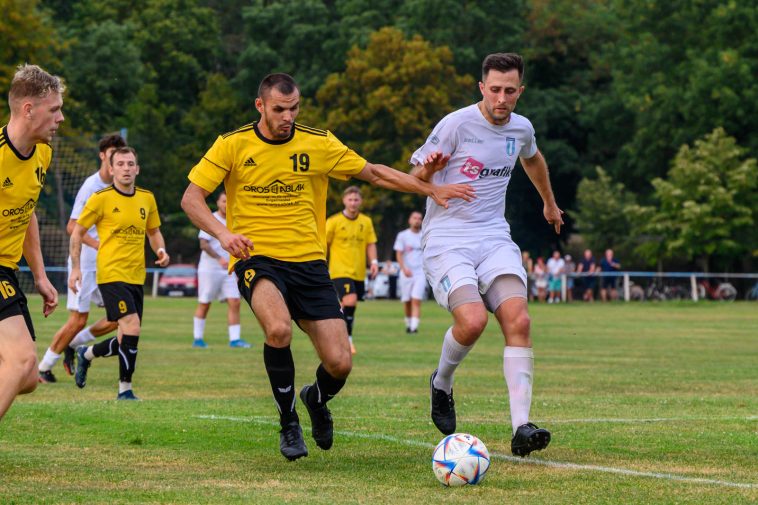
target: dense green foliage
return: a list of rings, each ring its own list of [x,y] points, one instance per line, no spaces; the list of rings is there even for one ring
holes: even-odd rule
[[[517,111],[532,119],[540,147],[548,161],[559,206],[568,211],[566,232],[556,238],[544,222],[540,198],[522,171],[515,171],[509,191],[507,213],[515,240],[534,253],[543,254],[576,231],[592,239],[593,228],[573,222],[575,214],[584,224],[594,208],[576,199],[580,181],[603,167],[611,186],[619,182],[643,206],[656,202],[652,180],[665,176],[678,150],[720,127],[750,154],[758,151],[758,11],[751,2],[713,0],[656,2],[648,0],[329,0],[123,0],[0,0],[0,92],[4,93],[15,65],[30,60],[64,76],[68,84],[66,133],[93,137],[127,127],[130,141],[141,153],[141,185],[160,189],[159,200],[170,241],[190,227],[178,208],[186,173],[219,134],[256,118],[252,105],[260,78],[273,71],[288,71],[300,82],[305,100],[304,118],[329,128],[372,161],[382,161],[407,170],[405,158],[444,114],[478,99],[479,64],[487,52],[520,51],[527,60],[525,91]],[[380,248],[386,256],[405,212],[419,200],[383,195],[386,205],[373,211],[389,224],[380,237]],[[703,254],[686,246],[669,250],[662,260],[692,261]],[[627,234],[623,219],[608,238]],[[722,257],[724,268],[750,268],[736,262]],[[744,250],[758,250],[754,234]],[[384,110],[370,101],[387,99]]]

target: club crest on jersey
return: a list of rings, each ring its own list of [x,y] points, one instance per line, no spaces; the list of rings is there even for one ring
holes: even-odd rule
[[[460,169],[460,173],[465,176],[472,180],[477,179],[480,172],[484,167],[484,164],[478,161],[473,158],[469,157],[464,163]]]
[[[510,137],[506,137],[506,154],[509,156],[513,156],[515,153],[515,142],[516,142],[515,138]]]

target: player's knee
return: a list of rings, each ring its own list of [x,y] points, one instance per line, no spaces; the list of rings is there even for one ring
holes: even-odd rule
[[[530,331],[531,319],[527,311],[520,311],[514,318],[511,324],[514,333],[521,335],[529,336]]]
[[[275,347],[282,347],[290,344],[292,333],[291,325],[285,323],[276,323],[268,326],[265,330],[266,341],[268,345]]]
[[[465,315],[467,316],[461,318],[457,321],[459,329],[464,336],[469,337],[477,337],[482,334],[487,324],[488,319],[486,311],[478,311]]]
[[[352,370],[352,359],[349,351],[343,354],[336,359],[328,363],[324,363],[324,367],[330,375],[338,379],[346,379]]]

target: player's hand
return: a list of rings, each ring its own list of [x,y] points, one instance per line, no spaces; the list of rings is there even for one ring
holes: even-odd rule
[[[448,207],[448,202],[450,199],[459,198],[463,199],[469,202],[476,198],[475,189],[468,184],[450,184],[452,185],[436,186],[430,195],[437,205],[439,205],[447,209]]]
[[[377,275],[379,271],[379,267],[377,263],[372,263],[370,266],[370,278],[372,279],[376,278]]]
[[[223,257],[219,257],[217,260],[217,261],[222,268],[227,269],[228,269],[228,265],[229,263],[227,259]]]
[[[37,280],[37,289],[43,299],[43,313],[44,317],[48,317],[56,308],[58,304],[58,294],[56,288],[52,285],[47,277]]]
[[[545,204],[543,211],[544,216],[548,223],[554,226],[556,234],[560,234],[560,227],[564,224],[562,216],[565,213],[560,209],[559,209],[555,203],[551,204],[552,205]]]
[[[407,277],[412,277],[413,275],[412,271],[409,269],[404,267],[402,270],[403,274]]]
[[[441,152],[437,151],[428,155],[424,162],[423,166],[425,171],[429,174],[433,174],[443,169],[447,164],[450,158],[450,154],[444,156]]]
[[[243,235],[239,234],[232,234],[231,232],[227,232],[217,237],[223,248],[233,256],[239,259],[246,259],[250,257],[249,250],[255,249],[254,248],[252,241]]]
[[[167,267],[170,261],[170,257],[166,251],[162,248],[160,248],[157,254],[158,254],[158,258],[155,262],[155,264],[161,267]]]
[[[78,268],[72,268],[68,281],[68,287],[74,294],[78,293],[82,278],[81,270]]]

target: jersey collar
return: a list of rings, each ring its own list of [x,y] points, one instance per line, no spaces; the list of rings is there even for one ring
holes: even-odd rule
[[[127,197],[133,197],[136,193],[136,185],[133,193],[131,193],[131,194],[120,191],[115,185],[116,184],[112,184],[111,187],[120,195]]]
[[[17,158],[22,161],[26,161],[32,158],[36,150],[36,143],[29,155],[25,157],[18,151],[12,143],[8,135],[7,129],[7,125],[2,128],[2,132],[8,146]]]
[[[290,136],[288,138],[280,140],[274,140],[266,138],[258,129],[258,122],[254,122],[253,129],[257,137],[262,141],[269,144],[275,145],[279,145],[284,144],[288,142],[293,138],[295,133],[295,128],[293,123]]]

